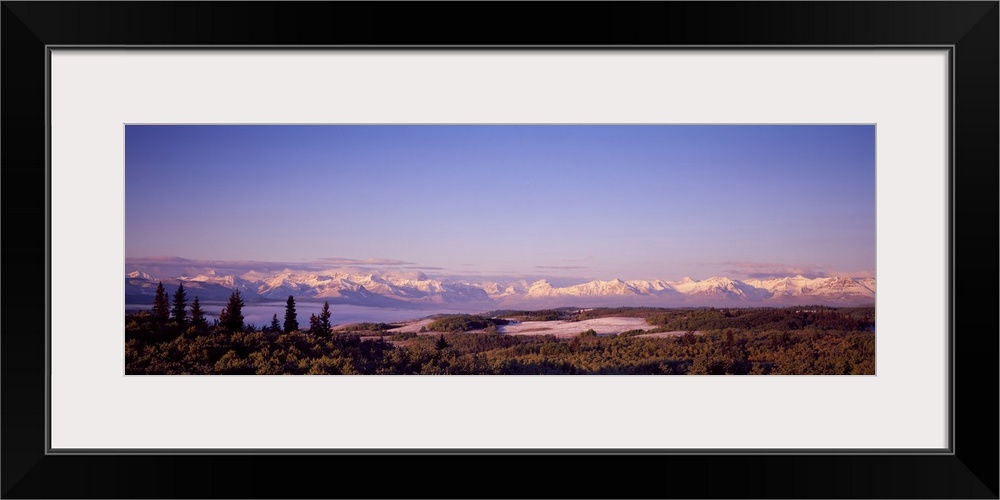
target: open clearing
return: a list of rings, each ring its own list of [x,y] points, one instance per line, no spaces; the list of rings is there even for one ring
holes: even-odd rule
[[[592,329],[599,335],[609,335],[631,330],[652,328],[643,318],[623,317],[607,317],[578,321],[534,321],[518,322],[498,327],[500,333],[515,335],[553,335],[559,338],[571,338],[584,331]]]
[[[426,318],[428,319],[423,319],[412,322],[400,327],[388,330],[388,332],[403,332],[418,333],[421,328],[429,325],[429,324],[435,320],[432,318]],[[435,332],[425,332],[430,334]]]
[[[643,318],[621,317],[608,317],[578,321],[566,321],[562,320],[548,321],[536,321],[516,322],[498,327],[498,332],[510,335],[553,335],[559,338],[571,338],[586,330],[592,329],[599,335],[609,335],[637,329],[648,329],[652,328]],[[418,332],[423,327],[427,327],[434,319],[422,319],[394,329],[388,330],[390,332]],[[427,331],[420,334],[439,335],[440,332]],[[467,333],[482,333],[482,330],[472,330]]]
[[[607,317],[578,321],[567,321],[563,320],[514,322],[498,327],[497,332],[510,335],[552,335],[558,338],[572,338],[585,331],[592,329],[600,336],[606,336],[632,330],[647,330],[655,328],[648,324],[645,319],[632,317]],[[421,335],[438,335],[442,332],[428,331],[420,332],[421,328],[428,327],[434,318],[416,320],[401,327],[387,330],[388,333],[404,332],[417,333]],[[688,330],[659,332],[636,335],[636,337],[658,338],[683,336]],[[483,333],[483,330],[472,330],[466,333]],[[693,331],[695,335],[700,335],[702,331]]]

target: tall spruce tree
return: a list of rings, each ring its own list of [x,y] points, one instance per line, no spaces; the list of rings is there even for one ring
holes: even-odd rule
[[[286,309],[283,327],[286,334],[299,328],[296,316],[296,312],[294,298],[291,294],[289,296],[286,303]]]
[[[320,330],[322,334],[326,335],[330,335],[332,331],[330,320],[331,314],[329,307],[328,301],[324,301],[323,307],[319,316],[320,326]]]
[[[220,314],[219,319],[220,326],[225,330],[232,333],[243,332],[244,328],[244,318],[242,314],[242,308],[245,304],[241,298],[238,290],[234,290],[227,304]]]
[[[180,283],[173,297],[172,308],[172,315],[174,319],[178,324],[178,326],[183,327],[186,322],[186,318],[187,314],[186,309],[186,294],[182,283]]]
[[[311,314],[309,321],[309,333],[314,335],[318,335],[322,334],[322,329],[321,324],[319,318],[315,314]]]
[[[205,314],[200,305],[198,297],[196,295],[191,307],[191,321],[192,325],[200,330],[203,330],[207,328],[207,323]]]
[[[159,282],[154,300],[152,313],[155,319],[164,323],[169,319],[169,304],[167,294],[163,286],[162,282]]]
[[[446,348],[450,346],[450,345],[445,339],[444,335],[442,333],[439,338],[435,343],[435,349],[439,352]]]

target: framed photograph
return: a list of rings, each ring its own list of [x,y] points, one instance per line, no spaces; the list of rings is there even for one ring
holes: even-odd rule
[[[997,3],[664,3],[574,6],[574,14],[614,28],[604,36],[543,21],[514,36],[499,27],[525,9],[512,3],[497,27],[457,27],[437,15],[476,17],[490,6],[421,4],[4,2],[4,153],[8,190],[8,283],[30,289],[7,300],[4,342],[3,496],[300,497],[306,490],[287,479],[306,470],[398,479],[376,490],[357,482],[326,496],[479,496],[455,485],[429,491],[413,485],[441,471],[498,483],[486,470],[499,465],[549,466],[552,455],[607,472],[602,480],[525,493],[523,482],[502,480],[486,496],[819,497],[997,497],[997,432],[970,421],[996,421],[996,400],[977,381],[996,381],[996,349],[996,321],[974,312],[978,296],[995,305],[996,287],[982,284],[996,253],[997,147]],[[659,480],[622,487],[622,473],[671,470],[688,485]],[[249,460],[271,473],[240,479]],[[987,249],[973,271],[971,249]],[[716,20],[694,31],[690,19]]]

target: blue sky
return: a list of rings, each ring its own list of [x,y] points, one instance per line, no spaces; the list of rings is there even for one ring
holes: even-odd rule
[[[167,256],[212,262],[251,261],[275,266],[347,263],[420,269],[432,276],[547,277],[566,279],[638,279],[725,276],[740,278],[803,273],[807,275],[873,275],[875,266],[875,126],[445,125],[166,126],[128,125],[125,134],[125,226],[126,260],[154,260]]]

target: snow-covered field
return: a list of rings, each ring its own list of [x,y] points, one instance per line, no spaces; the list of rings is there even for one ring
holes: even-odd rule
[[[585,331],[592,329],[600,336],[615,334],[637,329],[646,330],[654,328],[642,318],[626,317],[608,317],[579,321],[536,321],[516,322],[498,327],[498,332],[510,335],[552,335],[558,338],[572,338]],[[407,324],[401,327],[389,330],[389,332],[410,332],[419,333],[420,328],[429,326],[433,319],[422,319]],[[638,337],[646,337],[655,338],[681,336],[685,334],[686,330],[650,333],[638,335]],[[420,334],[433,335],[439,335],[439,332],[428,331]],[[473,330],[468,333],[482,333],[482,330]],[[696,330],[695,334],[703,333]]]
[[[515,323],[498,327],[498,331],[505,334],[520,335],[553,335],[560,338],[571,338],[584,331],[592,329],[599,335],[609,335],[637,329],[648,329],[652,328],[643,318],[621,317],[607,317],[580,321],[529,321]]]
[[[429,324],[435,320],[433,318],[423,319],[411,322],[401,327],[389,330],[389,332],[406,332],[417,333],[421,328],[429,325]],[[427,332],[430,333],[435,333],[433,332]]]
[[[637,329],[647,329],[651,328],[643,318],[619,317],[609,317],[579,321],[536,321],[518,322],[498,327],[498,332],[511,335],[553,335],[560,338],[571,338],[586,330],[592,329],[599,335],[609,335]],[[434,319],[423,319],[389,331],[394,332],[418,332],[421,328],[429,325]],[[473,330],[468,333],[481,333],[483,330]],[[438,335],[440,332],[424,332],[428,334]]]

